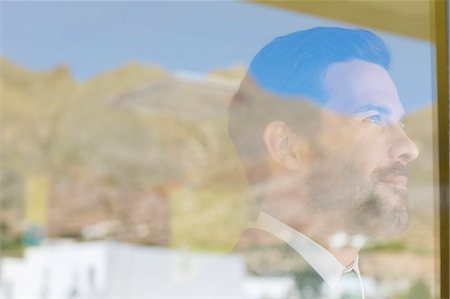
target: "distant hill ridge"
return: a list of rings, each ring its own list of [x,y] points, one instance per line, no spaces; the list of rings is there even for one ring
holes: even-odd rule
[[[244,185],[240,166],[227,133],[227,104],[238,85],[232,86],[246,73],[243,67],[234,66],[227,70],[214,70],[197,80],[183,74],[174,74],[159,67],[131,63],[96,76],[85,82],[75,81],[68,67],[62,66],[43,72],[31,71],[6,59],[0,59],[0,76],[2,87],[0,156],[2,163],[0,174],[0,204],[0,218],[12,229],[7,233],[20,232],[25,180],[32,174],[44,174],[51,179],[50,201],[53,208],[49,220],[50,232],[56,236],[79,235],[83,227],[113,219],[120,230],[111,232],[112,236],[132,242],[159,244],[168,244],[175,235],[175,244],[212,244],[211,248],[222,248],[228,246],[237,229],[233,222],[242,204],[237,186]],[[419,226],[432,220],[433,198],[429,196],[432,188],[432,119],[431,106],[407,115],[407,132],[418,145],[422,156],[411,164],[411,207],[413,212],[424,216],[414,218],[412,225]],[[420,230],[415,230],[409,240],[411,244],[421,242],[433,236],[420,235]],[[132,229],[140,224],[153,233],[140,235]],[[220,235],[208,231],[228,227],[230,232],[222,229]],[[177,205],[176,214],[169,203]],[[225,89],[222,82],[229,82]]]

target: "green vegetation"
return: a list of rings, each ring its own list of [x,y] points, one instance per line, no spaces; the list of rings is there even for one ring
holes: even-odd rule
[[[3,222],[0,222],[0,256],[21,256],[24,245],[21,235],[10,231],[9,225]]]
[[[395,294],[393,298],[396,299],[431,299],[432,297],[431,293],[430,288],[427,284],[423,279],[416,279],[411,285],[408,290],[407,290],[403,293],[399,293]]]
[[[382,251],[395,252],[395,253],[404,251],[408,249],[406,241],[394,239],[395,240],[391,240],[376,242],[372,242],[367,246],[366,246],[360,251],[363,253],[380,252]]]

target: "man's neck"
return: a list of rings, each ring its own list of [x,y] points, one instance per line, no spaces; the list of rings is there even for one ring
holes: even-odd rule
[[[340,263],[346,267],[348,267],[352,265],[358,255],[359,250],[364,242],[363,237],[360,237],[358,241],[358,236],[351,236],[338,229],[340,227],[329,225],[325,226],[319,225],[315,226],[314,223],[317,223],[320,218],[315,219],[311,219],[311,213],[303,219],[308,221],[303,221],[297,218],[293,222],[291,217],[283,217],[284,215],[279,216],[276,212],[272,213],[266,210],[261,210],[265,213],[273,217],[298,232],[315,241],[334,256]]]
[[[329,252],[335,256],[337,260],[347,268],[351,267],[356,259],[358,255],[359,251],[359,249],[353,247],[339,248],[335,248],[325,247]]]

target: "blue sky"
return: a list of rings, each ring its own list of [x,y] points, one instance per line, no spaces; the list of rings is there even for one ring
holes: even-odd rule
[[[349,27],[357,26],[251,3],[216,1],[164,1],[142,2],[113,2],[109,1],[89,2],[85,1],[71,2],[2,2],[1,19],[1,55],[32,70],[48,70],[60,64],[69,65],[76,79],[85,80],[99,73],[116,68],[131,61],[137,61],[153,65],[158,65],[171,70],[187,70],[199,72],[206,72],[214,68],[225,67],[238,63],[247,65],[258,50],[276,36],[311,27],[334,25]],[[393,56],[392,75],[398,86],[401,96],[411,103],[411,109],[431,100],[431,75],[432,47],[426,42],[377,31],[391,48]]]

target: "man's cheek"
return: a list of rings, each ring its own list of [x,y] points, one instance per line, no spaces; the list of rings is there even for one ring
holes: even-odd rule
[[[364,141],[355,143],[352,149],[347,156],[350,159],[362,169],[366,175],[370,175],[376,169],[388,164],[388,160],[386,157],[386,152],[383,147],[381,142],[373,142]]]

